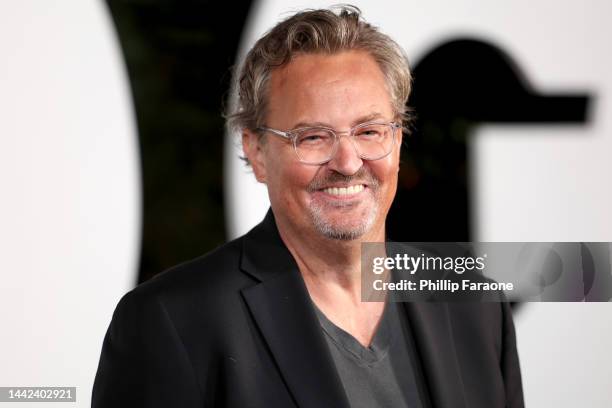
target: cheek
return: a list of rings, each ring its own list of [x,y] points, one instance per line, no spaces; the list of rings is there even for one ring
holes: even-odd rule
[[[297,165],[290,171],[286,172],[285,187],[289,199],[302,202],[307,201],[310,195],[307,190],[309,185],[313,179],[313,174],[308,169],[304,169],[302,165]]]
[[[375,163],[374,167],[375,175],[385,184],[392,184],[397,182],[397,180],[399,169],[399,159],[394,155],[389,155],[389,156]]]
[[[394,157],[389,157],[384,159],[373,168],[374,176],[380,181],[382,189],[381,190],[382,195],[381,199],[390,202],[394,199],[397,187],[398,177],[398,171],[399,167],[398,162]]]
[[[268,187],[270,196],[278,203],[287,208],[291,208],[308,205],[308,200],[309,194],[306,189],[314,177],[315,172],[308,168],[296,162],[292,157],[284,158],[279,151],[275,156],[268,157],[267,173],[268,175]]]

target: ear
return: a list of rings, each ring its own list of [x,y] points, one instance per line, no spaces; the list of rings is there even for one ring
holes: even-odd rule
[[[258,182],[266,183],[266,171],[264,153],[265,147],[262,142],[260,136],[248,129],[243,129],[242,136],[242,144],[244,155],[248,160],[252,168]]]

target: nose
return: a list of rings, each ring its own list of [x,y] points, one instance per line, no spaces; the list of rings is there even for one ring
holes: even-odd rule
[[[339,135],[338,145],[334,154],[328,163],[328,167],[344,175],[353,175],[362,167],[363,161],[360,157],[354,144],[349,135]]]

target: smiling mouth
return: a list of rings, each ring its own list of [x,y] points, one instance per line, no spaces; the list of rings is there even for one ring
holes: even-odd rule
[[[322,189],[323,192],[334,196],[343,196],[355,194],[362,192],[366,188],[362,183],[358,185],[354,185],[346,187],[331,187]]]

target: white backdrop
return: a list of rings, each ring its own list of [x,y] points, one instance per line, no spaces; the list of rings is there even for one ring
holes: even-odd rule
[[[413,65],[432,48],[455,37],[477,38],[492,42],[510,55],[540,93],[589,93],[592,97],[589,125],[557,126],[483,126],[474,131],[471,155],[474,190],[471,199],[476,241],[612,241],[612,161],[608,158],[612,150],[612,54],[610,50],[612,3],[607,1],[549,0],[430,0],[424,1],[354,0],[366,18],[394,38],[404,47]],[[516,317],[520,356],[522,365],[526,403],[529,407],[608,407],[612,405],[612,353],[608,350],[612,340],[612,304],[533,304],[522,306]],[[227,224],[231,236],[239,236],[260,221],[269,205],[265,187],[257,184],[239,159],[235,141],[228,139],[226,154],[227,200],[232,217]],[[248,28],[243,38],[242,53],[262,34],[289,11],[305,8],[329,6],[330,2],[274,0],[261,2],[250,17]]]
[[[103,3],[96,1],[21,0],[0,3],[0,325],[0,386],[77,386],[77,403],[52,403],[57,407],[87,407],[104,334],[119,297],[134,284],[140,232],[140,180],[136,133],[124,64],[109,16]],[[27,403],[0,403],[4,406],[26,407]]]

